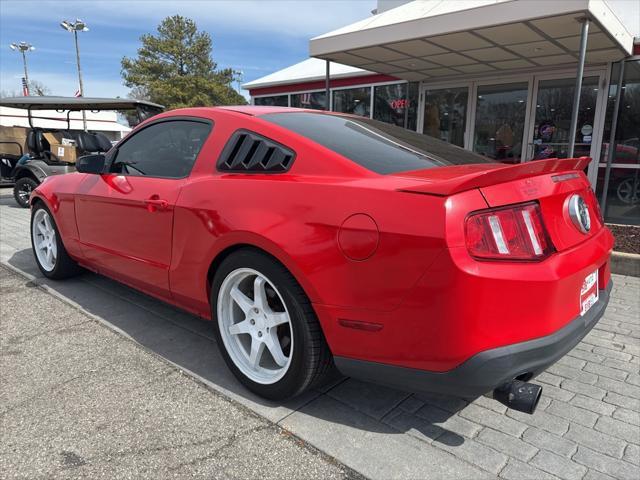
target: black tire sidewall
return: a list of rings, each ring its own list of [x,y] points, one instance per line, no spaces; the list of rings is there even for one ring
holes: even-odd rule
[[[31,184],[32,192],[38,186],[38,182],[30,177],[23,177],[16,180],[14,187],[14,198],[17,204],[23,208],[29,208],[29,199],[25,202],[22,201],[19,194],[20,188],[23,184],[27,184],[27,183]]]
[[[215,274],[211,289],[211,299],[212,317],[216,339],[225,362],[235,375],[245,386],[258,395],[269,399],[280,400],[292,397],[304,390],[306,385],[310,359],[307,354],[310,341],[310,333],[304,310],[296,297],[296,291],[299,287],[291,275],[278,263],[266,255],[259,252],[247,249],[236,252],[223,261]],[[234,363],[227,351],[221,336],[220,325],[217,316],[217,301],[220,288],[224,280],[230,273],[239,268],[251,268],[261,273],[276,287],[285,304],[291,320],[293,343],[293,356],[288,370],[284,376],[274,384],[266,385],[255,382],[244,375]]]

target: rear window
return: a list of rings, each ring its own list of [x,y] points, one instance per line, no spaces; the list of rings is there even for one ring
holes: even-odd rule
[[[371,119],[309,112],[292,112],[263,114],[261,118],[304,136],[325,147],[374,172],[381,174],[389,174],[436,167],[476,163],[494,163],[492,160],[446,142],[393,125]]]

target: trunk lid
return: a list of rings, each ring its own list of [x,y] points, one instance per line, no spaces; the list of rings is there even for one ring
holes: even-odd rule
[[[559,251],[565,250],[585,241],[597,233],[603,226],[597,200],[583,171],[592,159],[586,157],[572,159],[557,159],[543,160],[514,165],[491,164],[487,165],[466,165],[401,173],[403,177],[421,179],[422,183],[398,189],[407,192],[447,196],[473,189],[479,189],[486,201],[489,207],[498,207],[532,201],[539,203],[544,223],[555,248]],[[571,218],[569,211],[569,200],[575,194],[581,195],[587,206],[590,222],[590,230],[584,234]]]

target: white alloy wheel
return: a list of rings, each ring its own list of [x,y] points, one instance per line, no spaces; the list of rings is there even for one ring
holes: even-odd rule
[[[254,382],[267,385],[274,384],[284,377],[290,367],[294,345],[291,318],[282,297],[272,282],[258,271],[248,268],[240,268],[230,272],[224,280],[218,293],[217,306],[218,327],[225,347],[235,366],[247,377]]]
[[[57,248],[56,231],[49,213],[45,209],[41,208],[36,211],[34,215],[32,231],[32,238],[35,252],[39,263],[42,268],[50,273],[55,267],[58,253]]]

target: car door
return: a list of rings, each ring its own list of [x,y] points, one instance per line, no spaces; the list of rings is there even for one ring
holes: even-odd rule
[[[75,198],[76,218],[80,240],[86,261],[99,271],[154,294],[170,297],[168,273],[171,261],[172,233],[174,209],[180,192],[212,127],[211,122],[203,119],[181,118],[170,118],[156,121],[134,133],[111,153],[107,163],[109,172],[101,175],[88,175]]]

